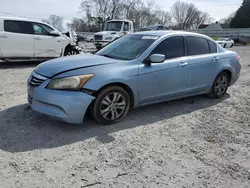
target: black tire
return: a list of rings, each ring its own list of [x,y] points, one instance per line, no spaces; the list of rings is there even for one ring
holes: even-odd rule
[[[231,49],[234,45],[233,43],[231,46]]]
[[[218,75],[217,75],[216,79],[215,79],[211,89],[208,95],[211,98],[215,99],[219,99],[225,96],[226,93],[229,86],[230,81],[229,76],[226,72],[222,72]]]
[[[130,108],[130,98],[128,93],[122,88],[118,86],[110,86],[100,91],[97,96],[91,108],[92,116],[97,123],[104,125],[108,125],[117,123],[126,117]]]
[[[226,48],[226,44],[224,44],[223,48]]]
[[[69,48],[65,50],[64,55],[64,56],[68,56],[75,55],[79,54],[79,50],[78,50],[74,48]]]

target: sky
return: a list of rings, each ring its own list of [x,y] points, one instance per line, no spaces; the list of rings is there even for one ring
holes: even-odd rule
[[[53,14],[64,17],[65,22],[69,22],[72,18],[77,17],[81,17],[81,14],[79,12],[79,7],[82,0],[0,0],[0,16],[10,14],[36,19],[46,19],[49,15]],[[216,21],[226,17],[231,13],[237,10],[241,5],[243,0],[183,0],[181,1],[191,2],[195,4],[199,10],[204,11],[209,13],[212,18]],[[171,7],[177,0],[154,0],[156,4],[160,6],[162,10],[169,11]],[[146,2],[149,0],[144,0],[142,1]]]

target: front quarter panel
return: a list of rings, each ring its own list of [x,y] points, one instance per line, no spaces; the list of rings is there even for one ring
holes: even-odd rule
[[[94,75],[83,87],[90,90],[97,91],[101,89],[103,87],[109,84],[120,83],[124,84],[131,88],[132,91],[134,95],[134,103],[136,106],[138,99],[137,92],[138,76],[138,68],[139,62],[138,60],[135,60],[131,61],[123,61],[116,63],[106,64],[108,65],[102,65],[85,68],[74,70],[64,73],[61,74],[54,78],[59,78],[72,76],[88,74],[94,74]]]

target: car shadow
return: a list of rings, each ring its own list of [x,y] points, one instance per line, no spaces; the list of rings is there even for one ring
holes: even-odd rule
[[[0,69],[17,69],[30,68],[35,67],[41,63],[45,61],[26,61],[10,62],[6,62],[0,61]]]
[[[188,114],[195,111],[215,105],[230,97],[228,93],[223,99],[215,100],[210,99],[205,96],[198,96],[174,101],[157,104],[132,110],[127,117],[121,122],[115,125],[105,126],[99,125],[92,121],[88,116],[82,125],[73,125],[59,122],[52,120],[47,117],[32,111],[27,104],[16,106],[0,111],[0,149],[11,153],[30,151],[38,149],[46,149],[59,147],[83,141],[87,139],[94,138],[102,143],[109,143],[116,139],[110,134],[112,133],[127,129],[131,129],[140,126],[153,126],[150,124],[163,120],[167,120],[177,116]]]

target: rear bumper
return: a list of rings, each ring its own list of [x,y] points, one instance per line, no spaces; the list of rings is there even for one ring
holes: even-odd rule
[[[52,90],[44,88],[49,81],[45,81],[44,83],[37,87],[31,87],[28,96],[28,101],[30,105],[33,110],[42,114],[49,116],[54,119],[65,122],[75,124],[82,124],[87,109],[91,103],[94,99],[94,97],[85,93],[81,92]]]

